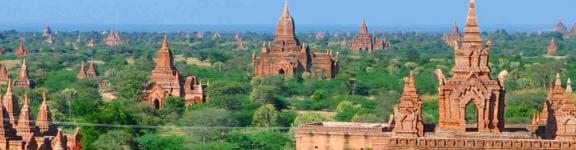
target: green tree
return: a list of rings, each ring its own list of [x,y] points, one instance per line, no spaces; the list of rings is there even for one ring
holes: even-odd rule
[[[278,118],[278,112],[274,106],[274,105],[269,104],[265,104],[256,110],[253,117],[253,123],[255,126],[264,127],[269,127],[275,125]]]
[[[102,135],[92,144],[95,149],[117,150],[135,149],[135,140],[133,136],[133,135],[128,132],[121,130],[112,130]]]
[[[181,137],[173,136],[160,136],[156,134],[153,134],[149,133],[151,134],[146,134],[138,138],[138,142],[141,148],[145,150],[158,150],[162,149],[167,150],[186,150],[185,140]]]

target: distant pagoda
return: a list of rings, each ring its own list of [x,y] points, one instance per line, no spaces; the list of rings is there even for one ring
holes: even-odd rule
[[[371,34],[368,32],[368,28],[365,19],[362,22],[361,28],[359,33],[352,40],[351,49],[353,52],[357,52],[364,51],[371,52],[375,50],[381,50],[385,49],[389,46],[389,42],[375,37]]]

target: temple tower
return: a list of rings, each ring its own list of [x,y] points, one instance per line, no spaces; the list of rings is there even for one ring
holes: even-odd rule
[[[19,118],[16,128],[17,133],[15,133],[23,138],[25,138],[34,137],[36,134],[36,127],[34,123],[34,121],[31,115],[29,104],[29,100],[27,94],[25,94],[24,97],[24,102]]]
[[[20,71],[20,73],[17,80],[16,79],[15,83],[14,83],[16,87],[25,88],[31,88],[32,85],[30,80],[29,77],[28,71],[25,58],[23,59]]]
[[[27,51],[29,50],[25,49],[24,43],[23,39],[22,41],[20,41],[19,47],[18,47],[16,51],[15,50],[16,55],[21,56],[25,56],[30,53]]]
[[[3,106],[5,107],[8,114],[9,120],[11,124],[16,124],[16,120],[17,121],[20,114],[20,110],[18,100],[16,96],[14,95],[13,86],[13,85],[10,79],[9,79],[6,93],[4,95],[2,101]]]
[[[555,55],[558,49],[557,43],[556,42],[554,38],[550,41],[550,42],[549,46],[548,46],[546,55],[553,56],[551,55]]]
[[[394,110],[394,117],[393,115],[395,125],[392,131],[394,137],[420,137],[424,136],[424,127],[422,113],[422,102],[417,93],[414,77],[413,73],[411,71],[409,78],[405,79],[404,84],[404,88],[403,93],[400,99],[400,103],[398,105]]]
[[[56,128],[52,121],[52,116],[49,107],[47,103],[46,92],[44,92],[43,95],[43,100],[38,114],[36,123],[38,127],[41,134],[44,135],[54,135],[56,132]]]
[[[258,58],[255,53],[252,58],[254,71],[254,75],[258,77],[277,76],[284,76],[289,77],[302,76],[315,77],[323,79],[333,79],[338,70],[338,63],[330,51],[323,53],[317,53],[311,52],[309,47],[304,44],[301,45],[296,37],[294,20],[290,14],[288,4],[286,1],[282,15],[279,20],[276,30],[275,39],[272,43],[264,43],[261,49],[261,54]]]
[[[490,76],[491,70],[488,65],[489,53],[491,46],[491,42],[487,42],[486,47],[483,46],[483,42],[478,25],[475,0],[470,0],[470,10],[467,19],[461,46],[455,46],[455,64],[452,69],[453,77],[447,80],[441,70],[437,70],[437,74],[439,81],[439,111],[440,113],[437,131],[444,132],[466,132],[466,110],[469,103],[478,109],[477,115],[478,121],[476,125],[478,132],[489,133],[498,133],[504,129],[504,80],[508,72],[504,71],[499,75],[498,80],[493,80]]]

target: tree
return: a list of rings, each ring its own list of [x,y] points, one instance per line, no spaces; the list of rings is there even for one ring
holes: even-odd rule
[[[156,134],[149,133],[142,136],[138,138],[138,142],[141,148],[145,150],[157,150],[161,149],[172,150],[186,150],[185,140],[181,137],[173,136],[160,136]]]
[[[135,141],[134,137],[128,132],[121,130],[111,130],[104,134],[99,137],[92,145],[95,149],[120,150],[133,149],[134,149]]]
[[[230,127],[235,125],[236,123],[231,113],[223,109],[211,108],[205,108],[193,111],[185,112],[183,116],[177,123],[178,126],[187,127],[191,128],[183,128],[181,132],[189,133],[195,135],[200,136],[200,140],[204,142],[208,142],[215,139],[219,139],[222,134],[225,130],[226,127]]]
[[[253,123],[255,126],[264,127],[269,127],[275,125],[278,118],[278,113],[274,105],[269,104],[265,104],[256,110],[253,117]]]

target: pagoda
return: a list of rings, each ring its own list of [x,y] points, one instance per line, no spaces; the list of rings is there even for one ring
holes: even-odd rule
[[[283,14],[280,18],[276,31],[275,39],[273,43],[264,44],[261,49],[261,53],[259,57],[257,57],[255,52],[252,58],[254,71],[254,75],[258,77],[277,76],[285,76],[290,77],[303,75],[302,76],[314,77],[322,79],[333,79],[338,71],[338,55],[334,56],[331,49],[324,53],[311,52],[310,47],[303,45],[301,45],[296,36],[294,21],[289,12],[288,3],[286,2]]]
[[[26,60],[24,59],[23,59],[20,71],[20,73],[17,80],[16,79],[15,83],[14,83],[16,87],[25,88],[27,89],[32,87],[32,83],[29,78],[28,69],[26,64]]]
[[[389,46],[389,42],[385,40],[382,40],[378,38],[375,38],[372,34],[368,33],[368,28],[365,19],[362,22],[361,28],[359,33],[352,39],[351,50],[355,52],[365,51],[370,52],[374,51],[375,50],[381,50],[385,49]]]
[[[443,39],[446,44],[452,47],[459,46],[459,45],[461,41],[462,36],[458,27],[456,23],[455,23],[453,27],[451,32],[447,34],[444,35]]]
[[[553,56],[551,55],[555,55],[558,49],[557,43],[556,43],[555,39],[552,39],[550,42],[550,43],[547,49],[546,55]]]
[[[9,80],[9,75],[5,65],[4,64],[0,64],[0,85],[4,85],[8,84]]]
[[[47,102],[46,93],[43,94],[43,100],[39,110],[37,120],[33,120],[31,113],[30,99],[24,94],[23,103],[21,110],[17,108],[18,103],[12,95],[11,86],[9,84],[7,92],[0,107],[0,149],[19,150],[82,150],[82,136],[79,132],[79,127],[73,134],[64,134],[53,121],[49,107]],[[14,105],[5,102],[10,99]],[[15,110],[20,114],[12,114]]]
[[[151,74],[151,87],[147,90],[146,95],[144,102],[153,105],[155,109],[160,109],[164,108],[166,104],[164,99],[167,97],[181,97],[185,99],[185,105],[188,106],[192,105],[197,104],[205,103],[206,99],[203,90],[207,85],[202,84],[197,77],[193,76],[187,77],[185,79],[181,77],[180,73],[174,65],[174,60],[169,44],[167,36],[165,36],[161,47],[158,52],[156,60],[156,65],[154,69]]]
[[[24,40],[20,41],[19,47],[18,47],[16,51],[15,50],[16,55],[21,56],[25,56],[30,53],[29,52],[26,48],[25,50],[24,41],[22,41]]]
[[[489,55],[492,44],[489,40],[484,47],[477,19],[476,12],[475,1],[471,0],[464,34],[460,45],[455,46],[455,63],[452,69],[453,77],[448,79],[444,75],[441,70],[437,70],[437,74],[439,81],[439,99],[440,113],[437,131],[443,131],[466,132],[466,125],[465,118],[466,106],[469,104],[474,105],[478,111],[478,120],[477,124],[478,132],[489,133],[500,133],[504,127],[504,96],[505,92],[504,85],[504,79],[494,80],[490,77],[491,70],[488,64]],[[507,74],[504,70],[500,75],[503,77]]]
[[[108,38],[104,39],[106,47],[107,46],[114,46],[121,45],[122,43],[122,41],[121,41],[119,32],[110,32],[107,37]]]

